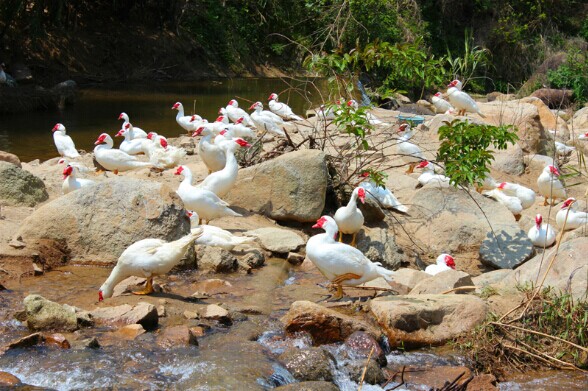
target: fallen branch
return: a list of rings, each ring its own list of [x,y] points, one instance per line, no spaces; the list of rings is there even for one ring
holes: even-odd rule
[[[508,327],[516,329],[525,332],[527,332],[538,335],[557,340],[564,343],[568,344],[588,353],[588,348],[586,348],[571,342],[558,337],[540,332],[520,327],[514,325],[497,322],[490,322],[490,324],[495,325],[501,327]]]
[[[368,356],[367,361],[364,367],[361,378],[359,384],[358,391],[361,391],[367,370],[372,355],[375,347],[373,345]]]
[[[469,290],[473,289],[474,290],[479,288],[476,286],[463,286],[461,287],[457,287],[443,292],[440,294],[446,294],[457,291],[465,290]]]

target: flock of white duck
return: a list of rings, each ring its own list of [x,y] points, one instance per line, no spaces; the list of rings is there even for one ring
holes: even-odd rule
[[[116,136],[125,137],[118,149],[113,148],[113,139],[106,133],[100,134],[95,144],[94,157],[103,168],[116,173],[146,167],[157,169],[176,168],[175,174],[184,177],[177,190],[188,212],[192,228],[190,234],[176,241],[168,242],[158,239],[145,239],[132,244],[123,252],[109,277],[99,290],[99,301],[111,297],[114,287],[129,276],[139,276],[147,279],[146,288],[135,294],[147,294],[153,292],[153,277],[167,273],[178,263],[192,243],[220,247],[231,251],[237,245],[253,242],[254,238],[236,236],[225,230],[202,223],[226,216],[240,216],[222,199],[236,183],[239,168],[235,154],[238,149],[252,146],[244,139],[256,137],[255,130],[283,137],[285,121],[302,121],[288,105],[279,101],[277,94],[273,93],[268,98],[270,111],[264,110],[261,101],[251,104],[251,115],[241,109],[235,99],[219,110],[219,117],[212,123],[197,115],[185,115],[183,105],[178,101],[171,108],[178,111],[175,122],[194,137],[201,136],[198,146],[198,154],[208,169],[208,177],[194,186],[192,173],[188,167],[179,163],[186,154],[183,149],[169,145],[166,138],[153,132],[148,133],[132,125],[126,113],[120,113],[119,120],[125,121]],[[408,208],[400,203],[390,190],[378,186],[364,173],[362,182],[353,190],[348,204],[338,209],[333,217],[323,215],[312,228],[322,228],[326,233],[310,237],[306,247],[306,255],[331,282],[336,289],[336,298],[343,296],[342,285],[356,286],[379,277],[389,280],[394,273],[371,261],[355,248],[356,236],[363,226],[364,217],[356,202],[364,203],[366,197],[375,198],[382,206],[406,213]],[[566,189],[559,179],[560,173],[557,167],[549,164],[537,179],[537,188],[546,206],[549,201],[565,200],[556,217],[557,228],[573,229],[588,223],[588,213],[575,210],[573,206],[575,199],[566,197]],[[433,163],[426,160],[419,146],[410,141],[413,135],[410,125],[405,123],[398,127],[399,140],[396,152],[408,166],[407,174],[416,168],[424,170],[418,179],[420,187],[430,183],[444,186],[450,185],[450,179],[436,172]],[[80,156],[62,124],[56,124],[53,129],[55,145],[62,158],[59,162],[65,164],[63,194],[88,186],[95,185],[94,181],[78,177],[79,173],[93,171],[72,160]],[[535,203],[536,195],[534,191],[519,184],[505,182],[499,183],[489,176],[477,190],[501,203],[518,218],[522,211]],[[461,83],[455,79],[448,86],[448,103],[439,92],[431,100],[439,111],[460,114],[467,112],[483,115],[473,99],[461,89]],[[551,225],[544,223],[541,215],[537,215],[535,225],[527,233],[534,246],[547,247],[555,243],[557,231]],[[440,254],[436,263],[427,267],[424,272],[434,275],[446,270],[455,269],[455,260],[450,254]],[[336,113],[322,105],[317,112],[319,121],[333,118]],[[353,234],[351,246],[342,242],[343,234]],[[371,114],[368,121],[375,125],[387,125]],[[349,100],[347,106],[357,109],[357,101]],[[146,155],[149,161],[141,161],[136,157],[140,154]]]

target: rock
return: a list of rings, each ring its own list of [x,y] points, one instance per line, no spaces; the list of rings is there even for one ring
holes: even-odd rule
[[[117,297],[122,295],[126,293],[130,293],[139,286],[144,285],[147,279],[138,277],[131,276],[116,285],[113,291],[112,297]]]
[[[41,333],[34,333],[27,336],[23,337],[4,346],[0,348],[0,355],[1,355],[10,350],[16,349],[20,349],[38,345],[43,342],[43,337]]]
[[[525,103],[520,100],[514,100],[512,101],[497,101],[486,103],[477,102],[480,109],[485,115],[484,122],[491,125],[498,126],[505,124],[511,124],[516,127],[519,138],[518,143],[525,153],[538,153],[542,152],[544,147],[543,141],[547,139],[547,130],[542,126],[538,109],[535,105],[529,103]]]
[[[20,379],[13,375],[7,372],[0,371],[0,387],[14,387],[22,385]]]
[[[180,326],[175,326],[164,328],[157,338],[156,343],[160,346],[165,349],[174,347],[187,346],[191,345],[198,346],[198,343],[196,335],[191,329],[184,325],[178,325]]]
[[[285,254],[292,251],[295,251],[305,244],[305,240],[296,232],[286,229],[270,227],[266,227],[246,232],[245,235],[255,237],[258,239],[262,247],[263,248],[271,252]]]
[[[0,201],[6,205],[21,206],[27,206],[32,207],[43,201],[47,200],[49,196],[44,183],[41,179],[13,164],[5,161],[0,161]]]
[[[64,335],[59,333],[54,333],[56,334],[45,335],[43,336],[45,344],[48,345],[57,347],[63,349],[70,349],[71,347],[70,343],[69,342],[65,337]]]
[[[380,262],[386,268],[392,270],[399,268],[402,262],[408,262],[408,257],[401,247],[397,245],[391,230],[380,228],[369,228],[365,227],[357,234],[357,248],[368,258],[373,262]]]
[[[296,266],[296,265],[301,265],[305,258],[306,257],[302,255],[297,253],[291,252],[289,252],[287,257],[287,261],[291,264]]]
[[[550,165],[554,165],[554,161],[551,157],[543,155],[538,154],[536,155],[526,155],[524,158],[524,162],[529,171],[532,172],[540,173],[546,166]]]
[[[199,269],[219,273],[226,273],[235,271],[238,265],[236,257],[229,251],[218,247],[206,246],[197,246],[197,263]]]
[[[411,102],[410,98],[402,94],[398,93],[394,93],[393,96],[396,100],[397,101],[404,105],[410,104]]]
[[[229,311],[215,304],[210,304],[212,305],[207,305],[202,313],[202,318],[215,320],[222,321],[230,321]]]
[[[474,286],[471,276],[463,271],[452,270],[448,270],[421,281],[411,290],[410,295],[429,294],[440,294],[449,290],[460,287],[470,286]],[[474,287],[473,289],[456,291],[455,293],[465,293],[473,291]]]
[[[489,266],[500,269],[512,269],[520,265],[529,259],[534,254],[534,248],[532,243],[525,232],[520,229],[518,231],[499,229],[495,229],[494,232],[489,232],[479,248],[480,259],[483,263]]]
[[[464,389],[460,387],[472,374],[471,370],[469,368],[461,366],[435,366],[435,367],[423,369],[424,368],[419,368],[407,367],[404,372],[404,379],[409,389],[427,389],[436,390],[443,389],[444,385],[452,382],[459,376],[463,374],[456,384],[457,385],[455,389]]]
[[[497,380],[495,376],[490,374],[483,374],[475,376],[468,384],[466,391],[498,391],[499,389],[497,386]]]
[[[434,105],[428,101],[423,99],[416,101],[417,106],[420,106],[434,113],[436,112],[436,109]]]
[[[246,254],[239,258],[239,263],[246,265],[252,268],[258,268],[264,265],[265,261],[265,256],[263,252],[257,249],[251,249],[246,251]]]
[[[11,163],[16,166],[22,169],[22,165],[18,156],[8,152],[2,151],[0,151],[0,161]]]
[[[90,337],[92,338],[88,338],[78,341],[74,341],[73,349],[85,349],[87,348],[92,349],[97,349],[101,347],[100,343],[96,337]]]
[[[359,384],[362,378],[363,378],[364,383],[371,384],[380,384],[384,383],[387,379],[379,365],[374,359],[370,359],[367,363],[367,369],[366,366],[366,359],[362,360],[355,360],[351,362],[347,365],[347,370],[349,374],[350,379],[354,381]],[[363,374],[365,369],[365,375]]]
[[[283,362],[286,368],[298,381],[313,381],[320,380],[329,381],[333,380],[333,369],[334,359],[328,352],[321,348],[314,347],[303,349],[291,348],[287,350],[279,356],[279,360]]]
[[[29,295],[23,301],[25,309],[28,328],[33,331],[48,330],[73,331],[79,329],[78,319],[74,311],[65,308],[59,304],[48,300],[39,295]]]
[[[586,255],[588,252],[588,238],[584,237],[580,237],[561,244],[558,253],[557,257],[545,281],[544,286],[552,286],[557,291],[570,292],[574,298],[579,299],[585,296],[588,283],[588,264],[586,261]],[[526,284],[530,283],[537,284],[537,275],[541,281],[556,249],[548,249],[544,257],[540,254],[518,267],[502,280],[500,285],[504,285],[514,287],[520,284]]]
[[[377,223],[385,219],[386,215],[376,200],[370,197],[366,197],[365,203],[358,203],[358,206],[362,213],[364,217],[366,223],[371,224]]]
[[[492,285],[500,282],[507,276],[512,272],[508,269],[501,269],[495,270],[490,272],[484,273],[478,276],[472,278],[473,284],[479,288],[483,288],[485,286]]]
[[[165,306],[161,305],[157,306],[157,311],[158,317],[166,317],[166,310]]]
[[[122,306],[98,308],[90,312],[93,318],[95,318],[97,322],[104,324],[141,324],[146,330],[150,330],[156,328],[158,324],[158,317],[156,308],[152,305],[144,302],[140,302],[136,306],[132,307],[128,304],[120,305]]]
[[[131,324],[123,327],[116,331],[115,333],[117,336],[127,340],[133,340],[146,332],[142,325],[138,324]]]
[[[445,122],[450,122],[456,119],[453,115],[445,114],[438,114],[433,117],[427,124],[427,126],[432,134],[438,134],[439,128],[445,125]]]
[[[64,195],[38,209],[23,222],[19,233],[25,242],[32,238],[46,238],[65,242],[70,252],[71,259],[79,263],[103,264],[113,264],[129,245],[145,238],[158,238],[170,241],[175,240],[187,234],[190,228],[181,199],[167,186],[154,181],[145,181],[119,177]]]
[[[588,129],[588,107],[584,107],[579,110],[575,112],[571,119],[568,121],[568,125],[570,128],[577,129]],[[2,160],[1,157],[0,160]]]
[[[557,130],[558,136],[563,137],[566,141],[569,137],[568,127],[565,121],[561,118],[553,113],[545,103],[541,100],[537,98],[531,97],[521,99],[521,102],[528,103],[532,104],[537,107],[540,122],[544,129],[547,134],[547,130]]]
[[[267,216],[275,220],[284,221],[313,222],[319,218],[324,208],[328,178],[326,158],[324,153],[316,150],[301,150],[286,154],[258,165],[239,170],[238,180],[226,198],[227,202]]]
[[[313,344],[318,345],[328,343],[340,342],[344,340],[356,331],[364,331],[374,336],[381,334],[367,323],[362,320],[346,315],[340,313],[309,301],[296,301],[291,306],[289,310],[281,319],[287,333],[295,333],[301,331],[309,332],[313,340]]]
[[[334,384],[330,382],[322,381],[308,381],[306,382],[302,382],[290,384],[278,387],[273,390],[277,391],[339,391],[339,387]]]
[[[490,102],[496,101],[496,100],[500,101],[504,101],[513,100],[516,98],[514,94],[505,94],[498,92],[491,92],[486,95],[487,101]]]
[[[185,310],[183,314],[185,318],[189,320],[194,319],[198,319],[199,317],[199,316],[198,312],[195,311]]]
[[[414,269],[402,268],[397,270],[393,276],[393,280],[389,283],[392,289],[396,291],[401,295],[409,293],[420,281],[430,278],[431,276],[423,271],[416,270]]]
[[[497,232],[506,232],[512,237],[516,237],[522,233],[511,212],[502,205],[473,191],[468,195],[465,191],[451,187],[447,188],[441,188],[425,186],[417,191],[411,201],[411,220],[407,225],[407,229],[413,233],[413,237],[428,247],[431,253],[449,253],[454,255],[466,252],[477,251],[487,232],[491,232],[491,227]]]
[[[494,150],[494,159],[491,165],[492,170],[493,169],[509,175],[519,176],[525,173],[524,155],[522,149],[518,144],[512,145],[509,144],[506,150]]]
[[[482,322],[486,318],[487,307],[483,300],[473,296],[463,295],[421,295],[419,296],[389,296],[377,298],[371,301],[370,310],[388,337],[391,346],[403,346],[407,348],[420,347],[431,345],[440,345],[471,329]]]
[[[573,91],[571,90],[552,89],[546,88],[542,88],[533,92],[531,96],[541,99],[549,108],[555,109],[560,108],[560,109],[568,107],[571,103],[573,99]]]
[[[353,333],[346,339],[344,343],[347,349],[346,351],[352,359],[366,359],[370,356],[370,352],[373,350],[371,357],[381,366],[386,366],[387,362],[385,353],[376,340],[370,335],[364,332],[359,331]]]

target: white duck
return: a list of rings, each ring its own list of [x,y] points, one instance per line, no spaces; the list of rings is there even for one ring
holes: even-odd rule
[[[418,179],[420,186],[423,186],[429,183],[438,185],[442,187],[446,187],[450,185],[450,179],[446,176],[435,173],[433,164],[428,161],[424,160],[418,164],[416,168],[422,168],[423,172]]]
[[[416,145],[409,142],[413,135],[410,125],[405,123],[400,125],[398,133],[401,133],[399,142],[396,146],[397,152],[401,157],[404,162],[409,164],[409,167],[406,173],[409,174],[413,172],[416,165],[425,159],[420,148]]]
[[[334,218],[339,228],[339,240],[341,243],[343,234],[352,234],[353,236],[351,246],[356,246],[356,236],[363,226],[364,222],[364,216],[357,206],[357,198],[363,203],[365,203],[365,190],[361,187],[356,187],[353,191],[347,205],[339,208],[335,213]]]
[[[147,138],[147,133],[143,130],[141,128],[135,127],[134,126],[131,139],[143,138]],[[129,116],[124,112],[123,112],[119,115],[118,119],[123,121],[122,129],[125,129],[127,124],[131,123],[130,122]]]
[[[475,101],[466,93],[457,88],[459,81],[454,79],[448,86],[449,87],[447,91],[449,101],[451,105],[458,109],[458,115],[465,115],[465,112],[469,112],[476,113],[485,119],[485,115],[482,114]]]
[[[241,217],[241,215],[229,208],[227,203],[219,198],[215,193],[205,189],[196,187],[192,185],[192,174],[189,168],[185,166],[179,166],[174,175],[184,175],[184,179],[178,187],[177,193],[183,201],[186,208],[197,212],[200,218],[208,222],[216,218],[227,216],[234,216]]]
[[[64,166],[70,165],[77,168],[80,173],[85,173],[96,172],[96,168],[94,167],[90,168],[80,163],[76,162],[72,162],[70,161],[66,158],[62,158],[60,159],[59,159],[57,164],[61,164],[66,165]]]
[[[563,143],[556,141],[554,142],[557,155],[562,157],[569,156],[576,149],[575,147],[571,147]]]
[[[578,135],[578,139],[581,140],[588,140],[588,132],[586,132],[586,133]]]
[[[198,154],[208,168],[208,173],[210,173],[222,170],[225,166],[226,162],[226,157],[224,151],[217,145],[212,142],[214,133],[210,128],[206,128],[201,126],[193,133],[192,137],[196,137],[203,134],[203,136],[198,145]]]
[[[451,255],[443,253],[438,256],[436,260],[436,264],[429,265],[425,268],[424,272],[431,275],[435,275],[448,270],[455,270],[456,265],[455,264],[454,259]]]
[[[523,209],[527,209],[531,207],[535,202],[536,198],[536,194],[533,190],[518,184],[505,182],[501,182],[497,187],[503,191],[507,195],[517,197],[521,202]]]
[[[445,100],[440,92],[436,92],[431,98],[431,100],[436,109],[437,114],[438,113],[445,113],[449,110],[455,110],[453,106],[447,101]]]
[[[225,166],[222,170],[214,172],[208,175],[197,187],[211,191],[221,198],[227,194],[234,185],[237,180],[239,166],[235,156],[235,152],[238,147],[250,147],[251,145],[246,140],[239,138],[235,138],[237,139],[224,141],[218,146],[225,152],[226,162]]]
[[[203,233],[195,242],[195,244],[222,248],[229,251],[233,250],[234,247],[243,244],[256,242],[254,237],[249,237],[237,236],[228,231],[218,227],[209,225],[199,225],[199,221],[200,219],[197,213],[192,211],[186,211],[187,214],[190,219],[191,225],[191,229],[194,230],[201,229]]]
[[[563,229],[564,220],[566,223],[565,230],[572,230],[588,224],[588,212],[576,211],[573,205],[577,200],[574,198],[568,198],[563,204],[561,208],[556,215],[556,221],[558,228]],[[567,216],[567,222],[566,219],[566,214]]]
[[[531,241],[534,246],[541,247],[549,247],[555,243],[556,237],[557,232],[551,225],[546,223],[542,224],[543,219],[541,214],[537,214],[535,220],[536,224],[528,230],[528,237]]]
[[[335,118],[335,114],[332,108],[325,106],[327,105],[321,104],[318,109],[315,110],[318,119],[322,121],[332,120]]]
[[[124,152],[130,155],[134,155],[142,153],[144,154],[148,154],[151,143],[147,138],[135,138],[134,133],[134,126],[130,123],[125,124],[114,137],[124,137],[124,141],[120,144],[119,149]]]
[[[251,117],[257,129],[262,132],[267,131],[278,136],[285,137],[285,132],[279,127],[279,123],[269,117],[262,114],[263,105],[259,102],[255,102],[250,108],[250,110],[254,110]]]
[[[506,207],[515,217],[517,221],[520,219],[523,208],[521,202],[519,198],[506,195],[500,188],[496,188],[489,191],[484,191],[482,194],[497,201]]]
[[[140,168],[153,167],[153,163],[140,161],[134,156],[132,156],[118,149],[113,149],[113,140],[108,134],[104,133],[100,135],[95,143],[94,154],[96,161],[103,167],[108,170],[112,171],[116,174],[120,171],[126,171]]]
[[[357,185],[364,189],[367,197],[370,197],[378,201],[384,208],[391,209],[395,209],[399,211],[404,213],[408,212],[408,208],[401,203],[397,199],[390,189],[379,186],[374,182],[370,180],[366,180]],[[366,172],[361,175],[361,177],[366,178],[369,176],[369,172]]]
[[[306,254],[309,260],[311,260],[320,271],[337,289],[337,293],[333,298],[338,299],[343,296],[342,285],[355,286],[368,282],[381,276],[388,281],[392,280],[393,272],[382,267],[380,263],[371,262],[362,252],[353,247],[346,244],[340,243],[335,240],[338,229],[337,224],[334,219],[328,216],[322,216],[312,228],[322,228],[326,232],[314,236],[309,239],[306,246]]]
[[[152,141],[148,151],[150,162],[159,168],[172,168],[180,164],[181,160],[186,156],[186,152],[184,148],[180,148],[169,145],[166,138],[154,132],[150,132],[147,138]]]
[[[79,169],[75,166],[71,165],[67,165],[63,171],[63,178],[62,191],[64,195],[72,191],[77,190],[83,187],[94,185],[97,182],[87,179],[77,178],[77,174]]]
[[[389,125],[389,124],[382,121],[376,117],[376,116],[369,112],[366,112],[366,117],[368,121],[371,125]],[[357,101],[353,99],[352,99],[347,102],[347,106],[351,107],[353,110],[357,110],[359,107],[359,105]]]
[[[483,180],[481,184],[476,184],[475,188],[478,193],[480,193],[484,190],[492,190],[498,187],[498,183],[488,174],[487,173]]]
[[[240,137],[244,138],[245,137],[254,138],[256,135],[254,131],[248,127],[242,124],[245,118],[241,117],[233,124],[226,125],[225,128],[229,133],[228,137],[232,138],[233,137]]]
[[[544,206],[548,204],[548,199],[552,199],[552,204],[558,199],[567,199],[566,190],[564,186],[558,178],[560,174],[559,170],[553,165],[549,165],[544,168],[544,170],[537,179],[538,193],[544,197]]]
[[[184,108],[181,102],[176,102],[171,109],[173,110],[177,110],[178,112],[176,116],[176,122],[184,129],[189,132],[194,130],[194,124],[191,123],[193,122],[199,121],[203,119],[198,116],[192,122],[193,116],[186,116],[184,113]]]
[[[53,134],[54,142],[59,154],[63,157],[72,158],[76,158],[80,156],[71,137],[66,134],[66,129],[64,125],[58,122],[52,129]]]
[[[237,100],[233,99],[228,102],[226,108],[227,114],[230,120],[235,123],[239,118],[243,118],[244,125],[253,127],[255,125],[247,112],[243,109],[239,108]]]
[[[154,276],[167,274],[171,269],[179,263],[195,240],[201,236],[203,231],[200,229],[195,229],[185,236],[175,241],[169,242],[159,239],[150,238],[141,240],[134,243],[124,250],[117,262],[110,275],[103,285],[99,289],[99,302],[112,296],[114,288],[118,283],[131,276],[143,277],[147,279],[146,287],[143,291],[133,292],[134,294],[145,295],[154,292],[153,287],[153,280]]]
[[[282,118],[286,120],[295,120],[299,121],[304,119],[299,116],[294,114],[291,108],[286,104],[278,101],[278,94],[272,93],[268,98],[269,103],[268,104],[270,111],[274,113]]]

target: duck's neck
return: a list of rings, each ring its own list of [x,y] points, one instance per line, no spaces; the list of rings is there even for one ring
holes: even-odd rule
[[[329,242],[335,242],[335,236],[337,235],[338,231],[338,227],[335,225],[329,225],[325,227],[324,226],[325,233],[326,235],[324,241]]]
[[[357,191],[354,190],[347,205],[348,208],[357,207],[357,200],[358,196]]]
[[[184,116],[184,109],[182,105],[180,105],[177,110],[178,110],[178,112],[176,116],[176,120],[178,120],[182,117]]]
[[[192,185],[193,176],[190,170],[186,168],[183,171],[184,179],[181,184],[182,185]]]
[[[122,268],[117,264],[113,269],[109,277],[100,288],[103,294],[104,298],[108,298],[112,296],[114,288],[116,285],[128,277],[128,275],[122,272]]]

